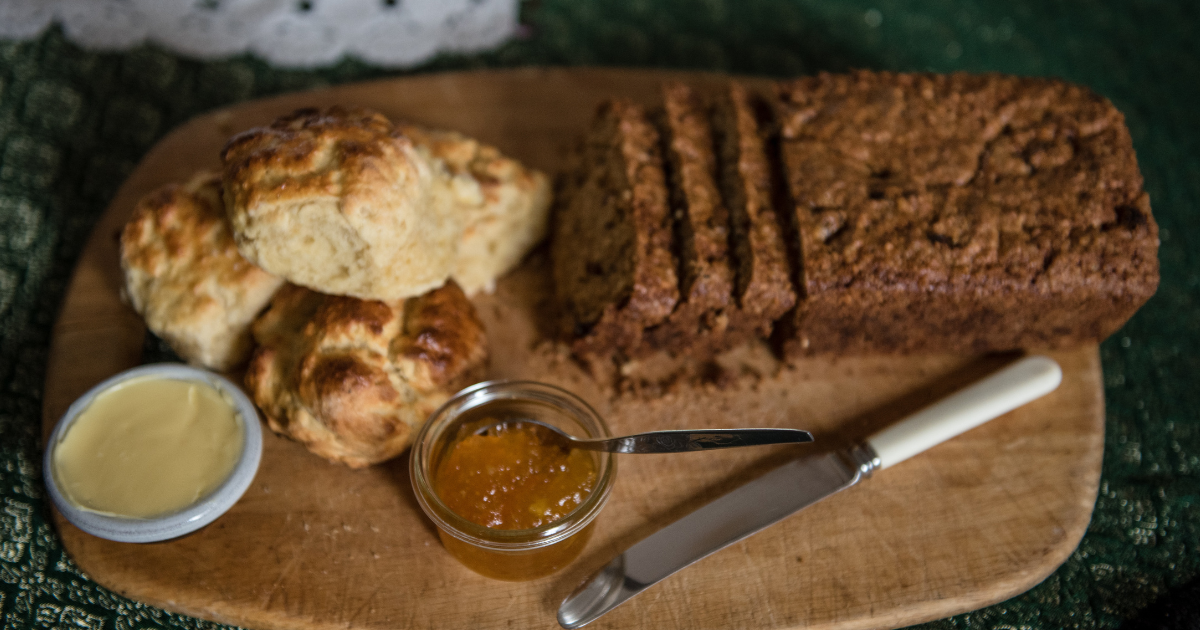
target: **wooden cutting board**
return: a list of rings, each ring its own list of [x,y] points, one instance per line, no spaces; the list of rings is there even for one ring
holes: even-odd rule
[[[1083,535],[1097,494],[1103,442],[1103,399],[1097,347],[1051,353],[1064,367],[1064,381],[1054,393],[868,480],[671,577],[592,624],[596,628],[889,628],[939,618],[1001,601],[1034,586],[1067,558]],[[211,525],[181,539],[155,544],[122,544],[91,537],[55,516],[67,552],[92,579],[125,596],[189,615],[254,628],[554,628],[556,607],[576,584],[622,549],[796,451],[796,447],[620,457],[615,491],[582,558],[559,574],[523,584],[492,581],[464,569],[444,551],[411,493],[405,456],[360,472],[327,463],[287,440],[268,434],[258,477],[238,505]],[[104,378],[140,362],[144,333],[141,321],[120,299],[116,235],[139,196],[164,183],[182,180],[201,167],[216,167],[218,152],[227,136],[303,106],[355,104],[376,108],[394,118],[461,130],[535,166],[554,172],[565,146],[583,130],[597,102],[616,94],[652,103],[662,80],[675,77],[706,86],[727,80],[719,75],[595,69],[527,69],[400,78],[254,101],[204,115],[175,130],[144,157],[105,213],[82,254],[54,332],[45,391],[44,422],[46,433],[73,399]],[[708,378],[614,390],[594,381],[542,334],[548,286],[545,254],[535,253],[525,265],[502,281],[495,294],[475,299],[493,342],[492,376],[547,380],[578,392],[606,416],[614,432],[708,426],[788,426],[813,430],[818,442],[807,449],[831,448],[862,437],[1014,358],[955,356],[813,358],[779,366],[754,346],[726,359]]]

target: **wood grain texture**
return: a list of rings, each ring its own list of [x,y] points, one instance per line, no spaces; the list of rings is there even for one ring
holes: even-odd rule
[[[1096,497],[1103,444],[1103,394],[1098,351],[1094,346],[1051,353],[1063,366],[1065,380],[1056,392],[843,492],[675,575],[593,623],[594,628],[890,628],[933,619],[995,603],[1032,587],[1066,559],[1083,535]],[[89,577],[123,595],[178,612],[253,628],[555,628],[555,608],[579,581],[630,544],[793,453],[795,447],[621,457],[615,490],[583,557],[558,575],[527,583],[494,582],[468,571],[446,554],[411,494],[406,456],[359,472],[328,463],[268,431],[259,475],[241,502],[211,525],[182,539],[138,546],[92,538],[55,516],[66,550]],[[529,70],[406,77],[246,103],[200,117],[177,129],[149,152],[120,190],[83,251],[54,332],[45,391],[45,434],[69,404],[93,384],[140,361],[144,330],[138,317],[120,301],[116,235],[140,195],[217,163],[217,153],[228,135],[301,107],[344,103],[374,107],[392,117],[461,130],[537,167],[554,172],[566,144],[580,133],[600,99],[619,94],[650,103],[666,78],[710,86],[726,79],[717,75],[614,70]],[[611,395],[540,334],[549,290],[545,256],[538,253],[501,282],[495,294],[475,299],[495,347],[491,376],[532,378],[567,386],[595,405],[616,432],[708,426],[790,426],[814,431],[821,449],[847,444],[1008,363],[1013,357],[934,356],[814,358],[779,367],[765,361],[736,363],[742,375],[719,384],[679,382],[653,396]]]

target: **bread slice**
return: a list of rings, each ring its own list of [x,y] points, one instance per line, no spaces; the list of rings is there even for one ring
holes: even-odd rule
[[[660,114],[674,227],[675,247],[680,266],[679,283],[681,300],[666,322],[647,332],[648,344],[654,348],[676,354],[704,354],[720,348],[733,338],[730,322],[736,308],[733,296],[734,275],[731,265],[729,246],[729,215],[718,185],[718,166],[708,108],[691,88],[681,83],[671,83],[663,86],[663,110]]]
[[[714,113],[714,125],[721,164],[721,184],[730,215],[731,251],[735,274],[735,295],[738,307],[749,326],[764,336],[770,336],[774,322],[794,306],[797,298],[792,276],[800,274],[789,262],[786,233],[776,208],[787,209],[783,177],[768,148],[775,130],[772,109],[763,99],[736,82],[732,82],[717,98]]]
[[[775,320],[790,310],[797,301],[785,241],[785,233],[774,207],[787,197],[781,195],[782,177],[769,157],[767,143],[773,125],[769,106],[735,82],[712,98],[705,98],[686,85],[675,83],[664,86],[662,123],[669,185],[675,222],[676,247],[680,260],[681,301],[667,322],[646,333],[651,347],[679,356],[705,357],[737,345],[757,335],[769,338]]]
[[[659,136],[642,107],[623,99],[602,104],[576,158],[578,163],[559,184],[560,193],[553,221],[552,257],[555,289],[576,354],[597,357],[643,351],[643,331],[666,320],[679,300],[676,258],[671,248],[672,230]]]
[[[842,75],[823,74],[780,83],[781,149],[799,240],[805,296],[789,322],[793,331],[786,343],[789,352],[974,352],[1069,345],[1100,340],[1117,330],[1154,292],[1158,283],[1157,232],[1123,116],[1108,101],[1086,89],[1055,80],[992,75],[897,74],[865,71]]]

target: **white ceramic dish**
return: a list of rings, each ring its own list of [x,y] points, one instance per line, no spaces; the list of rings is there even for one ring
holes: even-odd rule
[[[210,523],[230,508],[245,492],[257,472],[262,452],[262,436],[256,408],[249,399],[234,383],[212,372],[180,364],[163,363],[140,366],[120,373],[96,385],[73,403],[57,423],[47,443],[43,460],[43,475],[48,492],[55,506],[68,521],[90,534],[115,541],[145,543],[175,538],[194,531]],[[99,513],[79,507],[64,497],[54,477],[54,454],[56,446],[79,415],[99,394],[120,383],[143,376],[153,376],[170,379],[202,382],[218,389],[231,400],[240,419],[243,433],[243,450],[229,477],[212,493],[186,508],[166,515],[147,519],[121,517]]]

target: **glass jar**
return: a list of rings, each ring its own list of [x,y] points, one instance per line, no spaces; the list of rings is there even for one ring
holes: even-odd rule
[[[590,538],[593,522],[608,499],[615,477],[615,460],[612,454],[586,451],[594,466],[594,484],[590,492],[575,509],[556,521],[531,529],[501,529],[486,527],[467,520],[447,507],[436,491],[439,465],[456,441],[473,434],[480,428],[498,421],[532,419],[550,424],[579,437],[611,437],[609,429],[601,417],[586,403],[571,393],[554,386],[530,381],[489,381],[464,389],[432,415],[415,437],[410,458],[411,479],[419,504],[438,529],[444,547],[464,565],[485,576],[510,581],[530,580],[550,574],[564,567],[577,557]]]

